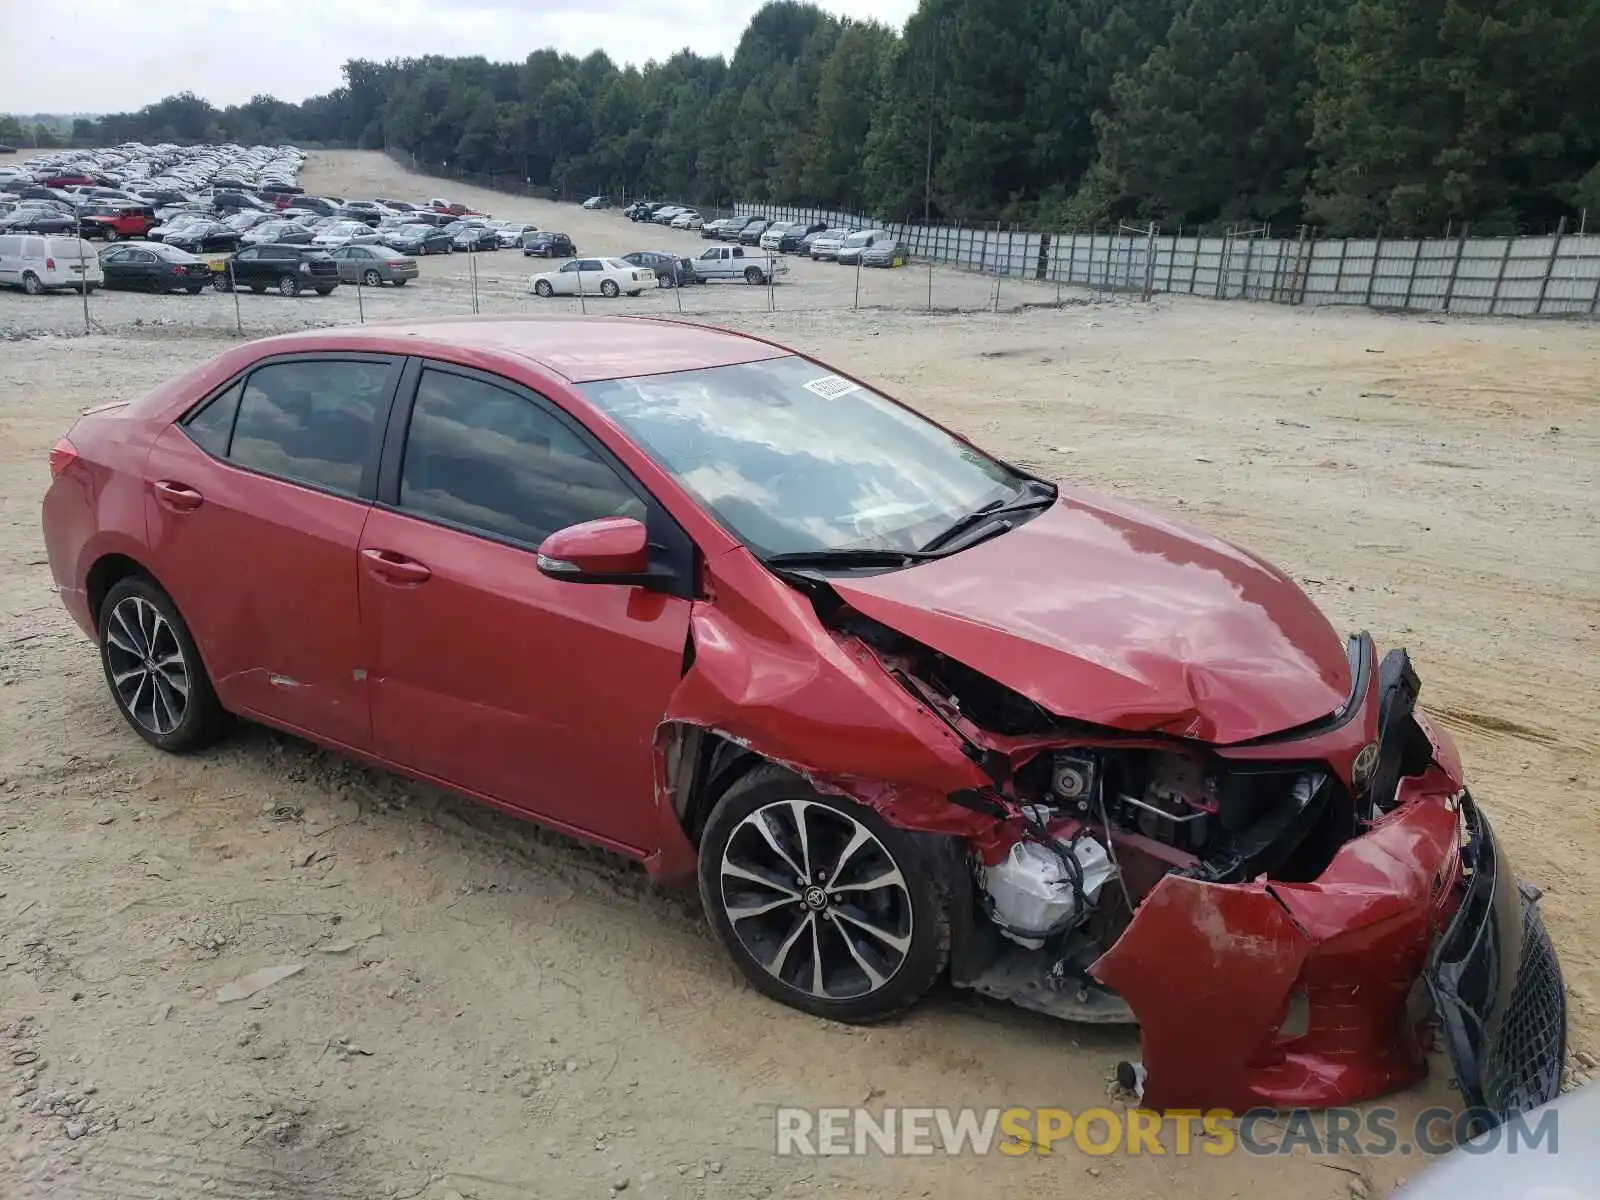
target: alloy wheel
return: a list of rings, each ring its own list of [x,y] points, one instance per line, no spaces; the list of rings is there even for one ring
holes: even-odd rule
[[[801,798],[767,804],[743,818],[727,840],[719,867],[721,899],[731,927],[743,949],[775,979],[796,991],[821,1000],[857,999],[888,986],[905,961],[913,940],[913,905],[904,874],[882,842],[864,824],[836,809]]]
[[[157,735],[171,734],[183,720],[189,704],[190,674],[181,646],[170,623],[155,606],[141,596],[127,596],[116,605],[110,616],[106,631],[108,664],[112,685],[124,709],[139,725]]]

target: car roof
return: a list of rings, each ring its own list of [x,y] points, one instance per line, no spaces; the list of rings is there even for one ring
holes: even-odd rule
[[[635,317],[530,315],[486,318],[463,316],[308,331],[270,339],[257,345],[273,347],[267,353],[313,352],[333,349],[430,356],[491,369],[515,368],[516,360],[532,363],[575,383],[741,364],[783,357],[792,352],[737,332],[667,320]]]

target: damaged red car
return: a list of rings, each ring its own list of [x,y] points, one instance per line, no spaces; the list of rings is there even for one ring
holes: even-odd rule
[[[1403,650],[1380,655],[1367,635],[1340,637],[1291,579],[1258,558],[1199,530],[1006,464],[851,376],[764,340],[679,323],[619,318],[493,318],[305,332],[236,348],[137,401],[90,411],[53,450],[43,529],[65,607],[98,645],[110,693],[133,729],[162,750],[188,751],[220,735],[231,716],[267,723],[632,855],[661,881],[697,881],[712,928],[753,985],[779,1001],[840,1021],[878,1020],[913,1004],[941,979],[1070,1020],[1137,1022],[1143,1051],[1126,1075],[1153,1107],[1319,1106],[1361,1100],[1417,1081],[1439,1030],[1464,1097],[1490,1123],[1554,1095],[1565,1049],[1566,997],[1533,890],[1520,882],[1465,783],[1452,742],[1417,706],[1419,681]]]

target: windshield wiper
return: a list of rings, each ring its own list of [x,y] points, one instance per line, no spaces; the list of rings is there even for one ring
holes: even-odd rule
[[[902,551],[880,548],[838,548],[780,553],[763,558],[763,562],[770,567],[787,568],[820,567],[901,567],[939,557],[935,554],[912,550]]]
[[[946,546],[964,533],[979,526],[1015,513],[1049,506],[1055,502],[1058,490],[1052,485],[1032,479],[1024,481],[1024,491],[1008,500],[992,501],[958,519],[923,545],[920,552],[926,553]]]

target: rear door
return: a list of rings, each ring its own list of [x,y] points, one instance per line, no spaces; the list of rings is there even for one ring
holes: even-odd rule
[[[379,752],[409,769],[628,849],[652,850],[653,733],[682,674],[692,589],[693,551],[687,537],[629,474],[575,421],[542,397],[497,376],[429,363],[419,374],[409,417],[403,400],[391,424],[407,428],[389,439],[379,496],[362,538],[361,603],[371,669],[375,741]],[[681,595],[627,585],[571,584],[550,579],[537,570],[537,546],[551,531],[613,514],[641,518],[684,582]]]
[[[358,545],[374,492],[381,441],[403,360],[384,355],[327,353],[266,359],[160,434],[148,459],[146,512],[156,571],[195,633],[219,696],[228,708],[261,717],[324,741],[364,750],[372,741],[357,592]]]

